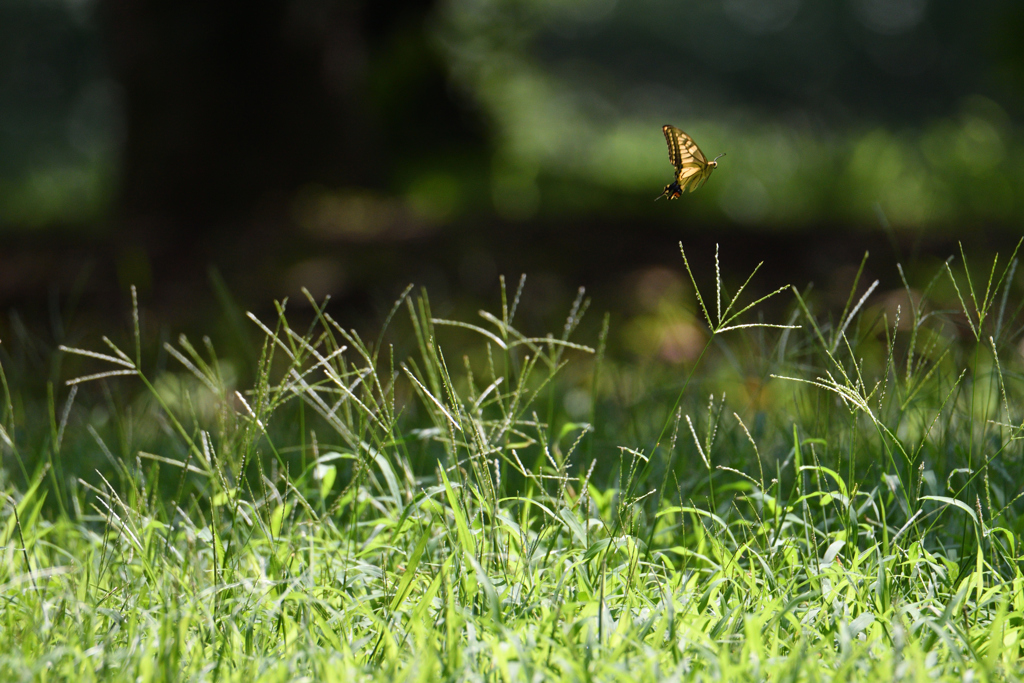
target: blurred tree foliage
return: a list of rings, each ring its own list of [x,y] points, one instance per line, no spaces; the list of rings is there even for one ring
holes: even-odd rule
[[[661,148],[660,124],[672,123],[686,129],[710,155],[728,151],[720,172],[694,200],[694,213],[716,222],[782,228],[828,223],[878,225],[879,216],[901,227],[934,227],[990,224],[1016,227],[1024,216],[1024,202],[1014,195],[1024,179],[1019,122],[1024,69],[1019,2],[1005,1],[973,6],[915,0],[723,0],[716,2],[581,0],[548,1],[452,0],[445,4],[439,31],[455,79],[480,101],[494,123],[498,142],[494,180],[496,204],[510,217],[533,215],[536,209],[576,203],[575,186],[585,183],[613,190],[649,193],[671,176]],[[514,198],[503,208],[499,196]]]
[[[166,233],[163,239],[202,238],[221,222],[289,201],[290,195],[311,184],[390,189],[400,160],[436,158],[462,146],[480,148],[481,135],[446,89],[447,71],[425,28],[433,0],[401,0],[384,4],[367,1],[285,0],[264,3],[228,2],[161,2],[125,0],[9,0],[0,6],[0,160],[0,201],[24,203],[27,209],[0,213],[0,226],[7,228],[95,220],[97,205],[125,220],[127,233]],[[88,205],[63,199],[69,210],[57,213],[52,202],[72,189],[70,173],[102,178],[103,193],[94,190]],[[55,176],[54,167],[65,174],[49,180],[53,196],[25,194],[42,173]],[[117,184],[116,204],[109,204],[111,184]],[[416,118],[415,136],[402,132]]]
[[[663,122],[682,126],[709,154],[728,153],[721,170],[703,191],[688,198],[684,215],[705,221],[775,229],[824,224],[877,225],[880,216],[897,226],[1019,225],[1024,209],[1015,189],[1024,181],[1019,117],[1024,110],[1024,12],[1016,0],[1000,0],[973,6],[924,0],[716,0],[712,2],[587,0],[278,0],[266,3],[129,0],[6,0],[0,7],[0,229],[63,225],[88,226],[115,215],[125,234],[156,234],[150,242],[203,240],[212,232],[251,225],[272,206],[317,234],[417,234],[417,224],[444,225],[469,215],[494,215],[513,222],[544,214],[660,215],[664,208],[642,206],[671,177],[659,131]]]
[[[6,0],[0,4],[0,226],[32,227],[65,222],[87,223],[98,219],[107,207],[113,189],[122,124],[119,88],[110,80],[102,51],[98,26],[87,6],[76,2],[25,0]]]

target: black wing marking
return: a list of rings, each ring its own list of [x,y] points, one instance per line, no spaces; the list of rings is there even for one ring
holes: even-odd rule
[[[684,166],[696,165],[703,170],[708,164],[707,159],[691,137],[681,130],[670,125],[664,125],[663,130],[668,146],[670,162],[678,169]]]
[[[680,166],[681,153],[677,134],[679,130],[669,125],[663,125],[663,132],[668,148],[670,162],[677,170]]]

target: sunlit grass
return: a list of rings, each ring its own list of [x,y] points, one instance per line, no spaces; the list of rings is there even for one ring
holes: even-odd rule
[[[956,299],[936,302],[926,281],[894,316],[875,306],[857,282],[841,314],[820,311],[809,292],[792,289],[792,315],[781,325],[758,320],[759,301],[719,278],[707,286],[690,278],[697,304],[687,320],[705,322],[701,347],[686,363],[649,370],[608,356],[609,326],[592,339],[576,339],[589,303],[581,292],[557,333],[535,336],[516,327],[522,282],[476,320],[438,320],[425,293],[404,292],[379,337],[365,340],[314,303],[314,325],[293,329],[282,304],[276,321],[251,320],[265,336],[255,384],[236,390],[209,342],[166,345],[177,369],[151,377],[136,318],[134,348],[63,349],[91,365],[62,401],[51,401],[50,439],[34,450],[26,440],[17,388],[5,383],[1,437],[6,463],[21,462],[1,479],[0,680],[413,680],[1016,680],[1021,677],[1024,581],[1019,562],[1022,412],[1021,298],[1015,255],[980,276],[957,259],[936,275]],[[76,413],[75,386],[138,382],[149,400],[99,418]],[[71,479],[73,453],[91,452],[108,474]],[[402,356],[387,333],[400,327],[415,351]],[[563,408],[571,392],[588,417],[570,419]],[[111,437],[135,445],[144,432],[151,448],[127,451]]]

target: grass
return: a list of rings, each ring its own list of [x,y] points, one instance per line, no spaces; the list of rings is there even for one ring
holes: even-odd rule
[[[102,681],[599,680],[1022,680],[1024,577],[1020,569],[1023,383],[1017,254],[978,277],[963,258],[952,259],[930,280],[881,297],[856,282],[842,314],[831,317],[811,291],[785,287],[759,299],[717,277],[713,296],[692,279],[704,350],[686,366],[655,366],[612,358],[607,317],[591,341],[575,341],[588,305],[581,292],[559,333],[531,338],[514,324],[523,283],[473,323],[435,318],[426,293],[404,292],[376,340],[367,341],[315,304],[312,325],[295,330],[281,305],[276,321],[252,320],[265,338],[252,387],[234,388],[230,363],[182,338],[165,349],[174,367],[149,375],[136,312],[133,348],[64,349],[66,364],[82,368],[61,405],[51,394],[48,423],[33,432],[19,389],[4,378],[0,593],[0,679]],[[757,315],[787,297],[785,325],[765,324]],[[565,397],[582,393],[587,420],[571,417]]]

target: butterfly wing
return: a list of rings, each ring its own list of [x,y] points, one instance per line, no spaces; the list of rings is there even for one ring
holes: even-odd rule
[[[702,152],[690,136],[676,127],[669,125],[664,125],[663,132],[668,146],[670,163],[676,168],[676,181],[685,193],[688,186],[691,192],[710,175],[709,163]]]

